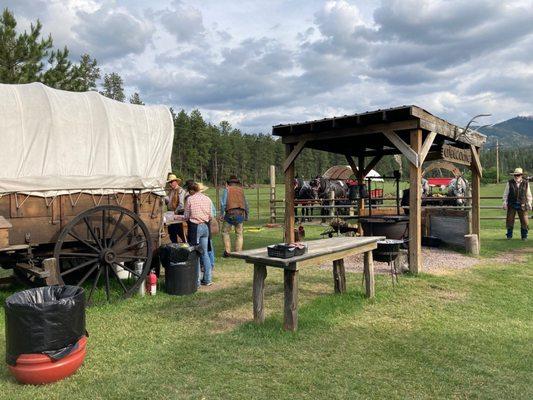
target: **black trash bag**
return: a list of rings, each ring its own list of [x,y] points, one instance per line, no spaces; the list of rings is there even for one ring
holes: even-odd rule
[[[79,339],[86,334],[85,307],[85,297],[83,287],[68,286],[53,286],[34,288],[16,293],[7,298],[5,303],[6,327],[6,360],[9,365],[15,365],[19,355],[37,353],[46,354],[54,359],[59,359],[67,356],[75,348]]]
[[[170,244],[164,245],[159,248],[159,254],[160,260],[164,268],[168,268],[171,263],[182,263],[188,261],[192,252],[201,253],[201,246],[191,246],[182,244],[174,243]]]

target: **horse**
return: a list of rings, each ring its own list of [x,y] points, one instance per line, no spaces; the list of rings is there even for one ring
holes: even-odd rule
[[[295,200],[303,200],[310,201],[314,199],[314,194],[309,182],[299,178],[294,179],[294,184]],[[303,222],[306,216],[313,216],[313,211],[312,207],[308,207],[302,206],[302,215],[301,222]],[[295,216],[297,216],[297,209],[295,206]]]
[[[466,204],[465,198],[467,193],[468,184],[465,178],[461,176],[459,176],[451,180],[447,187],[447,197],[460,197],[453,200],[450,200],[448,205],[458,206],[462,206]]]
[[[317,177],[310,182],[310,183],[315,199],[322,199],[324,204],[331,205],[329,201],[330,193],[333,192],[336,199],[346,199],[348,194],[348,186],[344,181],[340,180],[332,180],[325,178],[321,177]],[[328,215],[327,209],[322,208],[321,215]],[[341,204],[338,201],[337,204]]]

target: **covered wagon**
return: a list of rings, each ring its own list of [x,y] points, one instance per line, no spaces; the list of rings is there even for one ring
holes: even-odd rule
[[[30,285],[65,283],[90,286],[89,299],[97,287],[103,287],[108,300],[115,292],[127,297],[132,294],[143,281],[151,266],[153,249],[157,248],[161,236],[165,179],[169,171],[173,137],[173,123],[169,109],[163,106],[145,106],[126,104],[109,99],[95,92],[75,93],[52,89],[38,83],[21,85],[0,85],[0,240],[0,265],[4,268],[12,268],[19,279]]]

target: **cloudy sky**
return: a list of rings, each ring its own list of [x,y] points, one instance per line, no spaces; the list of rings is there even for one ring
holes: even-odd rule
[[[38,18],[52,35],[56,46],[68,45],[75,59],[84,51],[97,58],[103,72],[117,71],[124,78],[128,93],[137,90],[147,103],[160,103],[189,111],[197,107],[206,118],[215,123],[225,119],[247,132],[268,133],[274,124],[307,120],[408,104],[416,104],[437,115],[463,125],[476,113],[493,113],[484,123],[493,123],[518,115],[533,115],[533,0],[361,0],[357,1],[279,0],[258,1],[182,0],[0,0],[0,5],[13,9],[22,29]]]

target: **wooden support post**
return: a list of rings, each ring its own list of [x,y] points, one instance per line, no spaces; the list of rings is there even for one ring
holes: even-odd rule
[[[365,294],[367,298],[373,298],[375,294],[374,270],[372,251],[368,251],[364,253],[364,270],[365,290]]]
[[[264,304],[265,279],[267,275],[267,271],[266,266],[259,264],[254,264],[253,287],[253,315],[255,323],[263,323],[265,318]]]
[[[43,260],[42,265],[45,272],[48,272],[48,277],[45,278],[45,281],[48,286],[53,285],[63,284],[57,265],[57,262],[55,258],[48,258]]]
[[[288,165],[284,172],[285,174],[285,242],[290,243],[294,243],[294,230],[295,220],[294,199],[295,195],[294,190],[294,179],[295,175],[294,160]],[[285,146],[286,150],[286,155],[287,159],[290,157],[293,150],[293,145],[289,144]]]
[[[416,163],[411,162],[409,165],[410,177],[409,214],[409,268],[412,273],[416,274],[421,272],[422,263],[421,256],[421,198],[422,194],[421,177],[421,167]],[[412,151],[417,154],[417,159],[422,146],[422,130],[419,129],[410,131],[410,143]]]
[[[476,147],[472,146],[471,148],[472,154],[472,162],[471,166],[472,178],[472,211],[472,234],[477,235],[478,239],[478,245],[481,246],[480,239],[480,187],[481,169],[481,165],[479,159],[479,151]]]
[[[275,166],[271,165],[269,170],[270,184],[270,223],[276,223],[276,187]]]
[[[478,236],[475,234],[464,235],[465,239],[465,247],[468,254],[475,255],[475,256],[479,255],[479,247]]]
[[[333,271],[334,285],[334,289],[335,293],[346,293],[346,281],[345,272],[344,259],[333,260]]]
[[[284,330],[292,331],[296,331],[298,326],[298,271],[296,270],[284,269],[284,324],[283,326]]]

